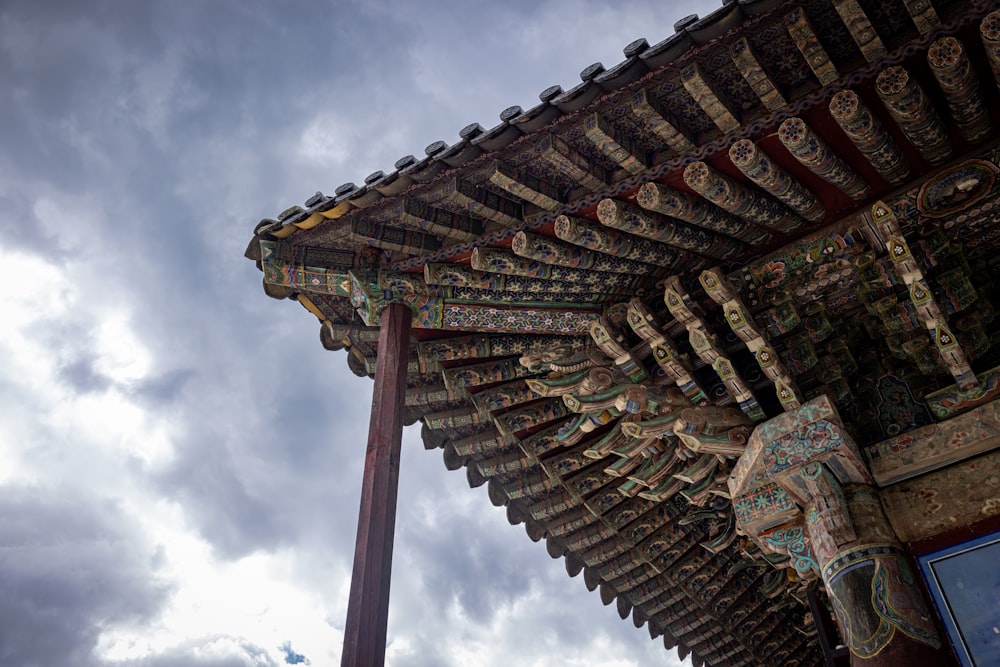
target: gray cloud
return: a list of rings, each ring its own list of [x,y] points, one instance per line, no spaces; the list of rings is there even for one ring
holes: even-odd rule
[[[153,548],[146,544],[141,532],[114,503],[44,488],[6,487],[0,500],[0,573],[0,663],[25,667],[56,665],[96,665],[92,652],[102,628],[111,623],[145,623],[156,615],[169,592],[165,585],[158,582],[152,564]]]
[[[153,480],[163,494],[181,500],[201,534],[227,558],[237,558],[261,549],[308,543],[314,547],[350,550],[353,537],[367,424],[344,421],[341,414],[366,414],[370,399],[370,381],[350,376],[339,388],[321,380],[329,371],[342,370],[343,358],[322,349],[314,336],[306,343],[315,359],[299,379],[280,388],[268,387],[266,368],[259,377],[264,396],[242,393],[241,379],[235,376],[213,383],[190,381],[187,394],[201,405],[188,404],[186,418],[204,420],[180,442],[175,460],[167,467],[154,473]],[[258,429],[248,429],[237,420],[250,403],[269,417]],[[206,396],[216,390],[233,392],[232,396]]]
[[[176,401],[185,387],[197,375],[195,370],[188,368],[170,370],[158,376],[143,379],[134,389],[134,394],[153,405],[161,406]]]
[[[515,529],[500,531],[485,531],[470,517],[456,517],[451,520],[445,518],[447,533],[454,535],[454,540],[440,541],[440,531],[426,531],[426,525],[408,523],[399,527],[409,547],[399,565],[409,571],[418,570],[429,608],[444,609],[453,603],[475,623],[488,623],[496,610],[512,604],[538,583],[529,553],[520,552],[511,555],[505,548],[509,540],[522,538]]]
[[[170,423],[173,451],[170,461],[157,465],[121,464],[125,480],[104,471],[99,484],[58,467],[72,491],[0,485],[0,544],[19,546],[0,555],[0,663],[88,665],[101,624],[151,622],[170,593],[155,577],[160,556],[117,505],[106,502],[135,486],[179,507],[188,524],[226,561],[283,548],[294,551],[298,584],[322,594],[330,609],[331,634],[343,623],[342,583],[351,566],[371,384],[348,373],[344,357],[319,348],[316,321],[295,303],[270,301],[261,294],[259,272],[241,256],[253,224],[318,190],[357,181],[438,139],[452,142],[470,121],[490,127],[509,104],[531,106],[549,84],[574,85],[579,71],[596,59],[614,65],[624,45],[648,29],[651,42],[666,36],[685,8],[638,2],[611,10],[598,2],[414,3],[395,0],[281,4],[236,0],[208,3],[44,2],[13,0],[0,6],[0,76],[9,94],[0,109],[0,236],[4,248],[40,257],[65,273],[80,296],[67,314],[47,318],[48,294],[38,296],[39,321],[27,334],[44,343],[58,370],[52,379],[70,398],[118,391],[132,404]],[[559,655],[558,643],[587,646],[598,626],[634,664],[666,656],[601,602],[488,503],[483,489],[469,490],[462,474],[445,472],[438,452],[428,452],[408,432],[401,481],[390,638],[400,649],[395,666],[457,665],[455,642],[471,641],[517,606],[523,616],[501,648],[518,657]],[[47,395],[0,370],[0,388],[9,405],[34,420],[23,431],[34,438],[15,446],[33,460],[106,463],[108,453],[89,455],[86,441],[47,422]],[[91,330],[105,312],[121,313],[152,359],[149,372],[125,387],[101,372]],[[255,638],[219,636],[206,627],[205,634],[129,666],[275,664]],[[197,658],[212,644],[224,647],[214,658]],[[291,643],[318,665],[320,658]]]
[[[79,358],[63,366],[59,369],[59,378],[77,393],[85,393],[95,391],[102,391],[111,386],[112,380],[95,369],[95,358]]]

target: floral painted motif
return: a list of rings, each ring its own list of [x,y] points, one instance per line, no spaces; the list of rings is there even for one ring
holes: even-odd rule
[[[778,286],[784,281],[785,277],[784,269],[786,264],[782,261],[771,261],[761,267],[760,272],[763,286],[769,288],[773,288]]]

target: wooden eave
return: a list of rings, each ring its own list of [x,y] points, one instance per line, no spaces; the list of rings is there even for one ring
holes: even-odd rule
[[[996,318],[1000,238],[994,231],[1000,92],[979,24],[992,7],[986,1],[933,0],[931,14],[911,15],[917,3],[860,1],[854,5],[874,27],[877,43],[852,33],[832,1],[745,0],[725,4],[707,17],[681,19],[674,35],[656,44],[633,42],[619,66],[586,68],[578,86],[543,91],[537,108],[508,108],[491,130],[470,124],[454,145],[434,142],[424,158],[403,157],[391,172],[371,174],[360,187],[349,183],[257,225],[247,255],[264,267],[267,294],[297,300],[321,321],[323,346],[346,351],[351,370],[360,375],[373,375],[378,327],[372,316],[380,300],[402,300],[454,313],[414,320],[407,400],[409,420],[422,422],[425,445],[442,449],[449,469],[465,467],[471,485],[480,486],[556,558],[636,621],[713,666],[750,664],[819,665],[823,658],[816,640],[796,631],[807,610],[797,582],[783,580],[738,537],[714,554],[703,543],[722,532],[730,505],[708,476],[667,489],[663,500],[643,500],[654,491],[610,466],[668,450],[669,441],[593,460],[585,447],[619,427],[620,414],[569,444],[555,437],[556,428],[576,423],[559,401],[513,392],[505,404],[503,386],[552,378],[552,368],[527,368],[518,362],[523,353],[595,347],[587,328],[601,314],[615,320],[616,372],[633,372],[631,383],[651,387],[674,386],[650,342],[617,318],[630,298],[642,299],[682,366],[710,404],[773,418],[782,411],[774,377],[767,374],[698,279],[707,268],[723,278],[785,368],[787,380],[802,400],[827,392],[864,445],[949,416],[940,394],[960,395],[966,366],[984,388],[1000,376],[1000,318]],[[638,211],[638,194],[648,182],[665,186],[704,205],[718,219],[745,225],[737,237],[716,231],[698,250],[626,231],[631,256],[569,244],[560,237],[560,215],[612,229],[599,215],[599,204],[609,199]],[[979,139],[954,111],[927,61],[929,47],[947,36],[959,40],[971,64],[988,131]],[[940,362],[907,297],[908,269],[885,254],[886,229],[897,229],[935,300],[942,326],[959,334],[959,352]],[[817,220],[800,220],[793,205],[737,168],[728,151],[740,139],[750,140],[793,183],[815,196],[824,213]],[[852,140],[830,110],[831,99],[847,90],[870,111],[909,175],[902,181]],[[921,129],[895,115],[878,76],[900,66],[931,100],[923,119],[935,116],[950,150],[922,143]],[[695,162],[774,209],[795,214],[763,224],[751,209],[726,216],[684,177]],[[794,156],[782,132],[797,117],[836,157],[813,167]],[[485,256],[524,259],[538,239],[553,264],[529,256],[535,276],[470,271]],[[664,304],[664,282],[675,276],[697,323],[686,322]],[[748,407],[716,373],[718,355],[728,360],[758,407]],[[965,185],[969,199],[954,202],[941,192],[950,178]],[[894,422],[890,392],[919,417]],[[868,187],[866,194],[853,197],[842,184],[854,172]],[[424,267],[440,267],[453,283],[427,284]],[[881,200],[895,220],[880,227],[871,210]],[[695,327],[712,335],[711,349],[699,348],[689,334]],[[639,211],[653,226],[676,223],[656,213]],[[470,279],[495,281],[495,287],[455,284]]]

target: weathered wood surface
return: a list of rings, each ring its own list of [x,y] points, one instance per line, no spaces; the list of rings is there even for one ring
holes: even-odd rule
[[[913,479],[904,481],[881,490],[880,495],[890,522],[900,539],[905,542],[927,539],[947,531],[1000,515],[1000,451],[993,451]]]
[[[357,539],[341,663],[342,667],[379,667],[384,664],[392,557],[407,368],[411,311],[405,304],[392,303],[383,311],[362,488]]]
[[[880,442],[865,448],[865,455],[877,484],[883,488],[968,459],[1000,447],[1000,401],[994,401],[946,421],[929,425]]]

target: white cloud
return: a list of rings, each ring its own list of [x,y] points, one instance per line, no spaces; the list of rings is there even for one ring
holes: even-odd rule
[[[126,317],[120,316],[100,322],[94,333],[94,344],[97,357],[94,366],[96,371],[108,377],[115,382],[126,385],[146,377],[150,370],[151,364],[150,352],[138,339]]]
[[[330,612],[321,596],[298,585],[291,574],[295,567],[295,556],[287,552],[259,553],[231,562],[219,561],[206,542],[192,538],[187,528],[179,523],[173,526],[151,526],[153,532],[170,540],[164,547],[163,577],[178,584],[177,592],[169,599],[157,621],[138,627],[109,628],[100,638],[98,656],[109,661],[133,661],[169,653],[190,644],[204,641],[207,632],[226,639],[208,642],[210,650],[232,653],[232,638],[251,638],[271,660],[281,662],[281,644],[290,643],[297,651],[312,658],[314,664],[326,664],[326,658],[338,654],[342,635],[332,630],[324,621]]]
[[[302,585],[293,551],[258,552],[234,561],[218,558],[210,544],[193,532],[182,506],[160,497],[137,473],[164,467],[174,456],[175,429],[129,391],[149,374],[153,363],[151,351],[139,338],[125,314],[100,308],[87,312],[85,295],[73,285],[73,270],[15,251],[7,255],[8,267],[34,288],[30,292],[5,282],[0,290],[0,309],[8,325],[0,329],[0,355],[9,360],[20,393],[11,402],[23,410],[21,419],[0,419],[0,446],[5,456],[2,484],[63,485],[78,487],[111,500],[140,527],[144,542],[160,545],[149,575],[174,590],[158,615],[137,625],[128,620],[106,624],[98,642],[97,657],[114,663],[145,660],[180,652],[192,659],[208,661],[242,655],[252,664],[280,664],[280,645],[289,641],[308,655],[323,656],[339,651],[340,635],[324,622],[331,612],[323,595]],[[92,370],[110,381],[96,391],[72,392],[59,380],[60,362],[75,355],[93,359]],[[51,337],[38,338],[37,332],[70,319],[88,335],[56,338],[57,348],[51,349]],[[251,638],[265,653],[253,656],[243,650],[240,638]],[[38,293],[53,295],[48,302],[38,300]],[[36,415],[34,420],[23,420],[24,413]]]
[[[300,158],[321,166],[337,166],[345,164],[355,151],[358,138],[352,126],[344,122],[332,111],[321,111],[302,130],[296,152]]]

